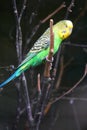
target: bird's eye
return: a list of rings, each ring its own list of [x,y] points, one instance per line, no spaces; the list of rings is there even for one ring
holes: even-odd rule
[[[64,34],[63,37],[64,39]]]

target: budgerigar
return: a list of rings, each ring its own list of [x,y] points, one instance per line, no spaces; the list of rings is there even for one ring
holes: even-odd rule
[[[37,66],[38,65],[45,59],[49,52],[50,38],[49,39],[50,35],[49,37],[50,33],[50,29],[48,28],[43,34],[35,43],[34,45],[28,53],[23,61],[17,68],[15,72],[6,80],[0,84],[0,88],[1,88],[11,81],[12,80],[16,78],[21,75],[21,73],[30,68],[31,67]],[[53,26],[54,38],[54,55],[57,52],[62,41],[68,37],[71,33],[73,28],[73,25],[71,21],[69,20],[63,20],[59,22]]]

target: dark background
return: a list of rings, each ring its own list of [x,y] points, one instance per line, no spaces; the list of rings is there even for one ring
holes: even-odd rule
[[[52,107],[46,117],[43,119],[41,127],[42,130],[46,129],[63,130],[87,130],[87,78],[86,76],[85,78],[81,84],[72,92],[66,97],[70,97],[68,98],[64,98],[57,102],[52,105]],[[0,83],[4,80],[9,76],[11,72],[8,71],[8,69],[9,65],[13,65],[17,66],[17,59],[15,45],[15,26],[16,24],[14,15],[13,10],[13,5],[12,0],[7,1],[3,0],[4,1],[0,1]],[[32,28],[36,25],[37,25],[39,21],[43,19],[57,8],[60,6],[63,1],[64,0],[54,0],[56,1],[50,0],[28,0],[26,9],[24,13],[21,25],[22,26],[23,38],[23,47],[24,47],[26,40],[26,38],[28,38],[32,32]],[[65,61],[67,61],[72,57],[74,57],[74,60],[70,65],[64,72],[64,73],[60,89],[59,90],[59,94],[63,93],[69,89],[80,79],[84,72],[85,67],[87,60],[87,48],[69,46],[65,46],[64,57],[65,55]],[[66,41],[71,41],[72,45],[73,44],[87,45],[87,0],[77,0],[75,1],[75,5],[72,9],[72,12],[70,13],[68,17],[74,24],[74,29],[72,34],[68,40]],[[3,91],[0,92],[0,130],[10,130],[12,127],[13,123],[15,119],[16,110],[17,102],[17,94],[16,89],[13,84],[12,82],[7,85],[6,86]],[[47,21],[47,22],[42,25],[41,25],[36,34],[31,41],[28,50],[25,51],[27,52],[29,50],[36,40],[45,30],[49,25],[49,21]],[[54,19],[54,23],[55,23],[60,20],[65,18],[66,10],[68,8],[64,8],[59,13],[54,15],[52,18]],[[20,122],[19,127],[20,130],[24,129],[25,120],[26,120],[25,116],[24,114],[21,118]],[[17,0],[18,10],[20,11],[21,6],[22,4],[22,0],[19,1]],[[53,119],[57,114],[59,118],[55,121],[55,125],[52,124],[53,120]],[[70,4],[70,0],[65,0],[67,7]],[[33,85],[35,84],[29,81],[32,87],[32,83]],[[38,66],[35,70],[39,70]],[[5,68],[1,67],[5,66]],[[40,65],[40,69],[42,69]]]

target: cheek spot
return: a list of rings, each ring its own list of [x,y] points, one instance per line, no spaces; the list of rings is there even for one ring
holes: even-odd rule
[[[65,37],[63,34],[63,39]]]

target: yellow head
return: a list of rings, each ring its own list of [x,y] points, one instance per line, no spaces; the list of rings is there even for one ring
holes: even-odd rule
[[[58,34],[58,36],[62,39],[66,39],[69,35],[70,37],[70,35],[72,32],[73,27],[73,23],[69,20],[63,20],[59,22],[55,25],[54,26],[54,33]]]

